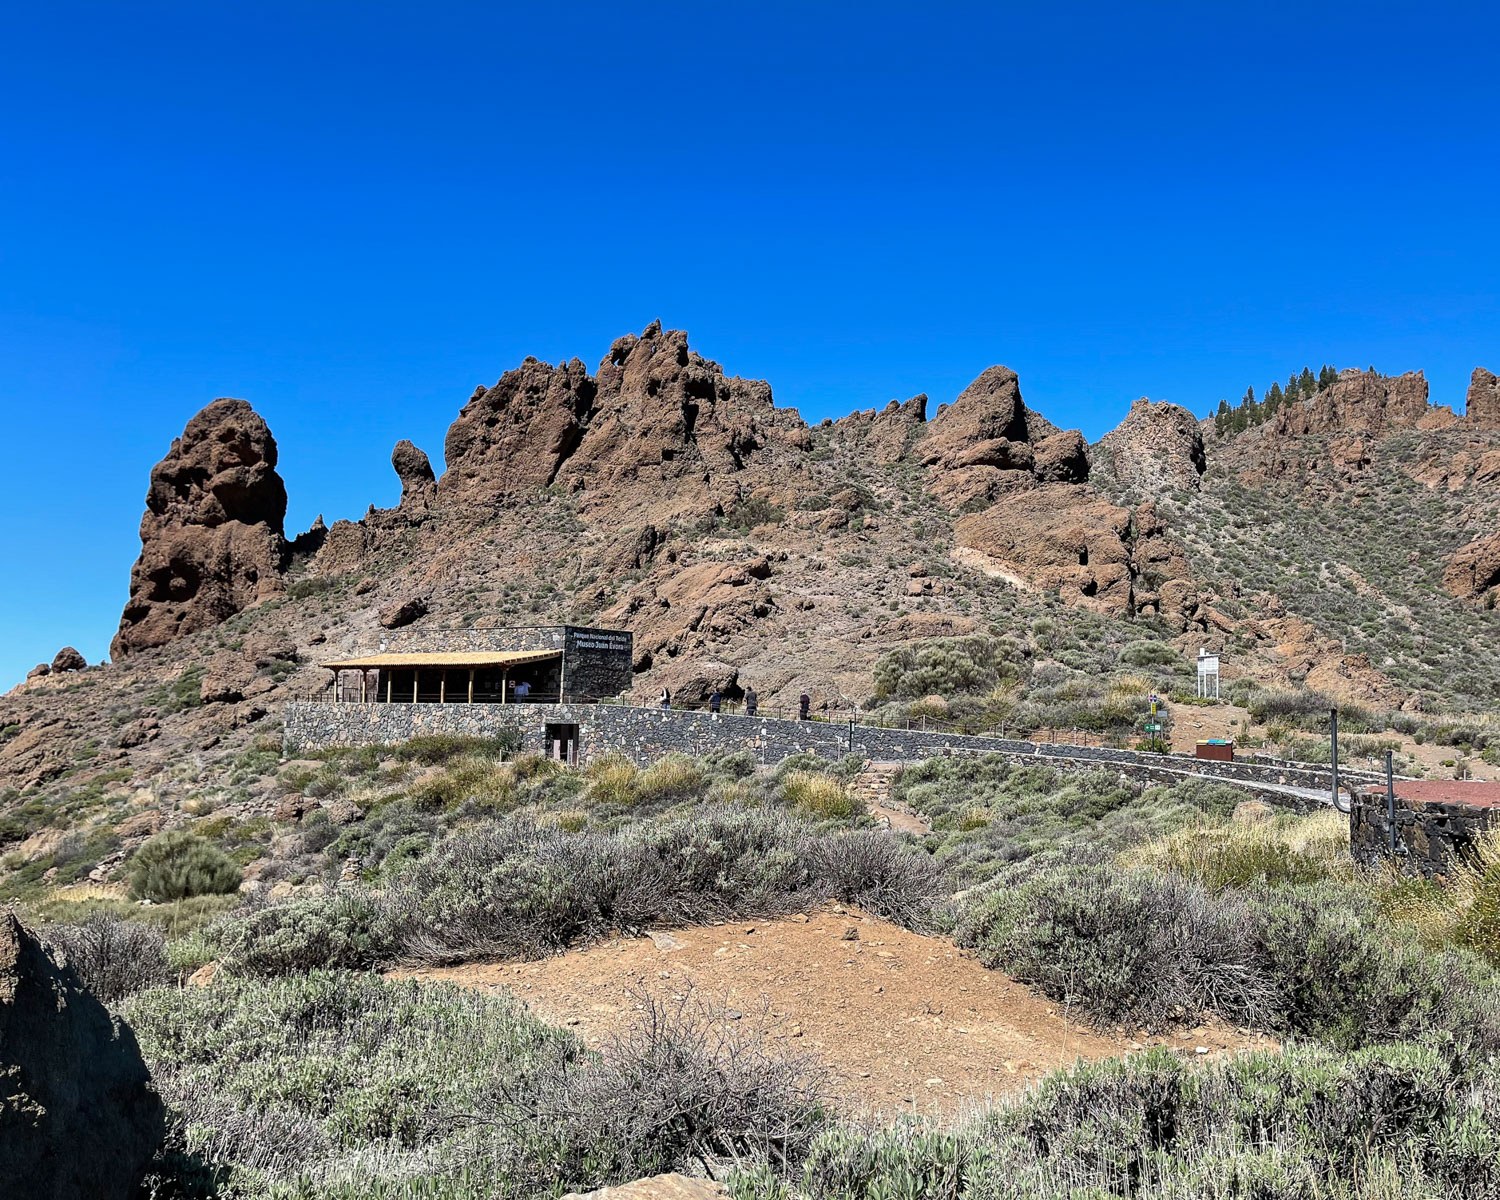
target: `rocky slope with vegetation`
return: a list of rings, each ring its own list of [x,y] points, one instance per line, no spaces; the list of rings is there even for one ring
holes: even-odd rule
[[[597,369],[529,360],[471,396],[447,435],[443,473],[410,441],[394,447],[399,504],[288,538],[272,433],[243,401],[218,400],[193,419],[151,475],[140,553],[110,665],[90,666],[68,648],[0,700],[0,898],[36,931],[9,940],[106,1037],[101,1002],[131,1030],[164,1108],[113,1152],[160,1196],[443,1197],[554,1195],[668,1170],[713,1171],[744,1197],[1191,1195],[1494,1196],[1499,1129],[1496,849],[1443,885],[1357,870],[1338,819],[1280,814],[1201,781],[1147,789],[1109,774],[940,759],[900,772],[891,798],[914,832],[896,832],[858,797],[859,762],[758,764],[746,755],[563,767],[493,744],[442,738],[283,761],[278,703],[327,685],[318,661],[375,645],[384,630],[577,621],[634,631],[637,699],[667,685],[685,703],[754,685],[767,707],[807,689],[820,707],[860,706],[865,718],[1144,743],[1152,692],[1168,728],[1208,713],[1244,745],[1327,762],[1326,708],[1342,707],[1345,757],[1398,751],[1404,769],[1462,774],[1500,767],[1491,540],[1500,535],[1500,404],[1494,377],[1477,371],[1464,415],[1429,405],[1421,377],[1324,370],[1201,423],[1177,406],[1142,401],[1096,446],[1028,409],[1014,372],[996,366],[935,412],[923,395],[813,427],[656,325],[615,343]],[[598,1043],[540,1020],[519,984],[487,994],[385,974],[489,959],[508,966],[635,931],[782,918],[853,905],[979,961],[1003,988],[1024,986],[1122,1057],[1053,1074],[979,1118],[874,1127],[830,1094],[828,1063],[771,1026],[645,978],[638,1013]],[[1208,1022],[1281,1047],[1198,1064],[1171,1051]],[[1226,656],[1225,702],[1194,709],[1192,655],[1202,645]],[[0,1030],[21,1011],[0,977]]]

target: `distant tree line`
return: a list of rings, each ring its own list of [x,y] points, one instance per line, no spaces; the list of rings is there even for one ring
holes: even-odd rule
[[[1299,375],[1293,371],[1284,387],[1278,382],[1273,381],[1261,399],[1257,399],[1255,389],[1250,386],[1238,404],[1232,406],[1228,400],[1221,400],[1214,418],[1216,429],[1220,436],[1231,436],[1266,421],[1285,403],[1311,398],[1337,380],[1338,370],[1325,364],[1315,376],[1306,366]]]

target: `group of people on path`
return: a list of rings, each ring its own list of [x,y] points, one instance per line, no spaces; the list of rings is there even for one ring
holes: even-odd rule
[[[753,717],[758,714],[758,697],[753,687],[747,687],[743,694],[746,715]],[[708,699],[708,710],[710,714],[717,715],[721,713],[723,696],[716,686]],[[799,697],[799,720],[806,721],[810,719],[810,710],[811,698],[805,690]],[[672,705],[671,691],[666,687],[662,687],[659,698],[659,708],[670,709]]]

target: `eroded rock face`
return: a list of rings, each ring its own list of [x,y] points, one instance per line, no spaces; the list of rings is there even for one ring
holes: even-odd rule
[[[930,422],[918,451],[931,472],[930,490],[951,508],[971,508],[1035,486],[1037,482],[1082,482],[1088,478],[1088,459],[1081,435],[1065,434],[1024,406],[1015,372],[1002,365],[986,369],[951,405],[942,406]]]
[[[578,450],[559,468],[557,482],[582,495],[586,508],[605,509],[627,492],[654,497],[653,511],[665,518],[701,518],[720,510],[739,495],[738,473],[753,465],[768,473],[778,449],[809,449],[812,435],[795,411],[776,409],[768,383],[726,376],[720,366],[690,350],[685,331],[665,330],[656,322],[638,336],[618,338],[598,368],[596,401]]]
[[[81,985],[71,968],[57,964],[12,914],[0,914],[0,1097],[0,1178],[36,1200],[128,1200],[164,1133],[164,1113],[131,1030],[114,1022],[105,1008]]]
[[[562,464],[578,446],[598,388],[579,359],[555,367],[529,356],[521,366],[505,373],[492,388],[478,388],[450,427],[445,440],[446,470],[438,486],[442,498],[460,503],[488,503],[550,486]]]
[[[1483,367],[1476,367],[1472,373],[1466,399],[1465,413],[1467,422],[1476,428],[1490,430],[1500,430],[1500,378]]]
[[[287,500],[284,484],[276,471],[277,446],[263,419],[243,400],[219,398],[192,418],[165,458],[153,468],[141,528],[142,552],[132,571],[130,594],[111,651],[117,656],[164,644],[182,635],[210,627],[282,590],[281,569],[285,552],[283,529]]]
[[[392,466],[402,483],[402,493],[399,507],[404,510],[415,510],[426,509],[436,498],[436,478],[427,455],[410,440],[403,439],[397,443],[392,452]]]
[[[602,624],[612,627],[633,630],[637,671],[643,670],[666,659],[697,653],[725,641],[771,613],[776,605],[766,584],[774,569],[769,557],[761,556],[741,562],[706,562],[680,568],[665,563],[640,584],[625,601],[603,616]]]
[[[1197,418],[1187,410],[1166,402],[1153,403],[1144,397],[1134,403],[1124,421],[1101,440],[1101,447],[1111,461],[1113,475],[1122,483],[1136,487],[1149,496],[1176,491],[1197,491],[1207,464],[1203,439]]]
[[[1443,579],[1445,588],[1461,600],[1487,603],[1492,606],[1500,596],[1500,533],[1473,541],[1454,552],[1445,569]]]
[[[88,665],[82,654],[72,646],[66,646],[58,651],[50,665],[52,674],[84,670]]]
[[[1044,591],[1056,591],[1064,601],[1114,616],[1159,613],[1184,627],[1201,625],[1199,598],[1183,550],[1168,534],[1151,503],[1134,511],[1112,504],[1084,485],[1050,484],[1015,493],[982,512],[960,517],[954,527],[959,546],[980,556],[969,561],[984,570]]]
[[[872,409],[852,413],[832,423],[835,435],[858,449],[870,462],[880,465],[891,465],[907,458],[914,442],[925,430],[928,399],[927,394],[919,394],[904,402],[892,400],[880,411]]]
[[[1315,433],[1365,433],[1378,437],[1397,429],[1437,426],[1454,420],[1451,410],[1444,408],[1434,409],[1428,404],[1428,384],[1420,371],[1389,377],[1370,371],[1347,369],[1340,372],[1337,380],[1311,399],[1280,407],[1273,420],[1276,434],[1296,436]]]

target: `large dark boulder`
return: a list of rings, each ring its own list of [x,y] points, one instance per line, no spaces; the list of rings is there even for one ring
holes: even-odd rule
[[[38,1200],[122,1200],[131,1197],[164,1132],[164,1113],[131,1029],[115,1020],[66,965],[59,965],[12,914],[0,914],[0,1194]]]

